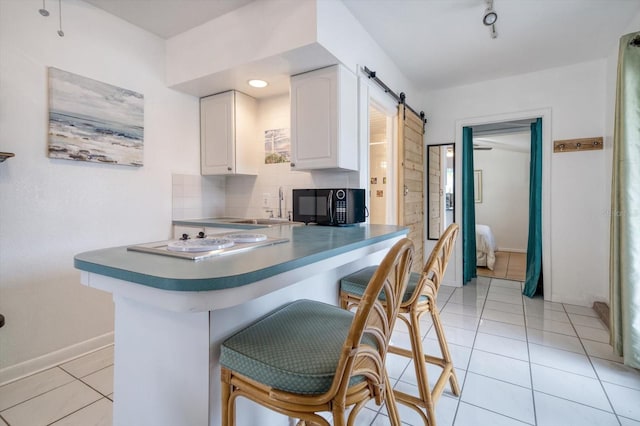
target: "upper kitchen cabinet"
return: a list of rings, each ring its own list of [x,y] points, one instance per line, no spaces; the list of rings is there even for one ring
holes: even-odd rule
[[[253,175],[257,174],[260,155],[256,138],[256,125],[257,103],[254,98],[237,91],[229,91],[200,99],[201,149],[201,175],[231,175],[236,174]]]
[[[357,121],[357,80],[355,75],[340,64],[329,67],[293,76],[290,83],[291,105],[291,170],[337,169],[358,170]]]

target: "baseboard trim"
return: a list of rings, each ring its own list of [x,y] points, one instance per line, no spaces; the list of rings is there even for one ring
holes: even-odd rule
[[[11,366],[0,369],[0,386],[53,367],[102,348],[114,343],[114,333],[110,332],[105,334],[61,349]]]
[[[504,252],[523,253],[527,253],[527,249],[523,249],[507,248],[500,247],[495,250],[497,252]]]

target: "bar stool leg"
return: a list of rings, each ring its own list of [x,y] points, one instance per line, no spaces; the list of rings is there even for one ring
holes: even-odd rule
[[[437,338],[443,358],[445,371],[449,368],[449,380],[452,392],[456,396],[460,396],[460,389],[455,371],[453,367],[453,362],[448,347],[438,310],[433,302],[430,312]]]
[[[222,426],[235,426],[235,403],[231,399],[231,374],[229,370],[223,368],[221,371],[221,379],[222,384],[221,389],[221,422]]]
[[[392,386],[387,372],[385,367],[384,373],[385,377],[385,390],[386,394],[385,399],[387,410],[389,416],[391,426],[401,426],[401,423],[399,413],[397,409],[396,400]]]
[[[409,330],[411,338],[412,352],[420,398],[425,409],[430,426],[435,426],[436,424],[434,404],[429,384],[427,368],[427,364],[425,360],[420,323],[420,317],[418,313],[412,310],[410,314],[411,322],[411,329]]]

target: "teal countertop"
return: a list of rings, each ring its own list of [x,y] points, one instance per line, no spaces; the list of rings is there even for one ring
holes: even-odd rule
[[[103,249],[81,253],[74,257],[74,265],[77,269],[164,290],[183,291],[203,291],[220,290],[245,285],[363,247],[394,238],[406,235],[408,228],[399,226],[358,224],[353,226],[339,227],[282,225],[269,228],[261,228],[260,232],[275,238],[288,238],[289,242],[258,248],[245,252],[209,258],[197,261],[138,252],[127,251],[126,246]]]

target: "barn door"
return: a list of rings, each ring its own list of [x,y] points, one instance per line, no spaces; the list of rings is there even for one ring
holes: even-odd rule
[[[422,270],[424,259],[423,251],[424,237],[424,144],[423,140],[424,130],[423,121],[421,117],[410,110],[403,104],[399,104],[398,129],[399,134],[398,139],[399,146],[398,189],[399,199],[398,212],[399,224],[409,227],[408,238],[413,241],[415,248],[415,260],[412,270],[418,272]]]

